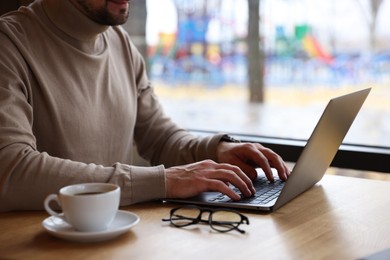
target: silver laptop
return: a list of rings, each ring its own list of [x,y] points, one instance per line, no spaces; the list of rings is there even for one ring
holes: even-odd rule
[[[259,174],[258,180],[253,181],[257,192],[254,196],[237,201],[233,201],[225,195],[218,192],[205,192],[195,197],[188,199],[169,199],[168,202],[176,202],[190,204],[197,204],[211,206],[248,209],[268,211],[274,211],[309,189],[321,180],[332,161],[355,118],[372,88],[369,88],[335,98],[330,100],[293,169],[290,176],[286,182],[278,180],[274,182],[270,182],[266,180],[264,174]]]

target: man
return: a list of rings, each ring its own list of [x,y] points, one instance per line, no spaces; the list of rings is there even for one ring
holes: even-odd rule
[[[289,171],[282,159],[272,151],[258,144],[226,142],[223,134],[202,138],[195,137],[177,126],[164,114],[145,73],[145,66],[142,58],[131,42],[130,38],[119,25],[127,21],[129,6],[128,0],[36,0],[33,4],[3,16],[0,21],[0,113],[0,211],[17,210],[41,210],[46,194],[55,193],[65,185],[88,182],[108,182],[118,184],[121,188],[121,205],[163,198],[186,198],[208,190],[220,191],[235,200],[241,198],[227,184],[237,186],[244,196],[250,196],[255,192],[251,180],[256,177],[255,167],[262,167],[271,180],[271,167],[275,167],[281,179],[285,180],[289,176]],[[131,165],[134,143],[142,157],[151,162],[152,167],[139,167]]]

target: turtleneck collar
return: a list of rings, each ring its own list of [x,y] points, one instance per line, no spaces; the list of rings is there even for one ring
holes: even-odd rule
[[[107,30],[109,26],[99,24],[95,22],[88,17],[79,10],[68,0],[42,0],[42,4],[45,11],[50,20],[61,30],[69,36],[76,39],[80,41],[87,42],[96,40],[100,33],[102,33]]]

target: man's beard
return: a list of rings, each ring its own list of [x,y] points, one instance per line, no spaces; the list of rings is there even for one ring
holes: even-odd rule
[[[94,9],[89,5],[82,0],[77,0],[77,1],[84,11],[91,19],[97,23],[104,25],[112,25],[112,26],[124,24],[128,20],[129,12],[128,8],[126,9],[121,10],[120,14],[114,15],[110,13],[107,9],[107,8],[103,7],[99,9]]]

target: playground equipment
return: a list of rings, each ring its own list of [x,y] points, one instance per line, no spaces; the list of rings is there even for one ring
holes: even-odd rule
[[[276,55],[284,55],[293,56],[303,51],[309,58],[313,58],[318,59],[328,64],[330,64],[333,60],[332,56],[322,45],[316,38],[313,34],[310,26],[305,24],[295,26],[294,35],[293,37],[288,37],[285,33],[284,27],[280,26],[276,27]]]

